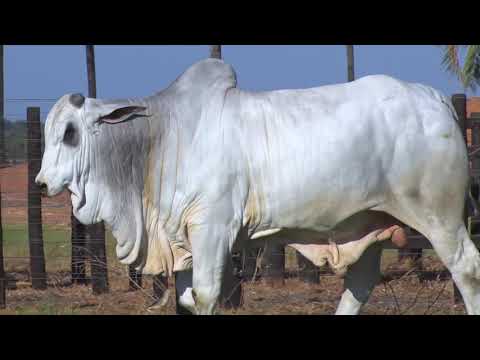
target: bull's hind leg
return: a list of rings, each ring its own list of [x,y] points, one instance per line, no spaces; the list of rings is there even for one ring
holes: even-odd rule
[[[454,227],[444,227],[440,226],[424,231],[424,235],[430,240],[436,252],[446,266],[452,274],[452,278],[460,291],[464,300],[468,314],[480,315],[480,254],[469,236],[465,224],[461,223]]]
[[[358,261],[350,266],[344,278],[344,284],[345,290],[336,311],[336,315],[356,315],[360,312],[362,305],[367,302],[374,288],[379,282],[381,278],[380,266],[382,249],[381,243],[376,243],[367,248]]]
[[[411,201],[407,206],[401,206],[387,210],[390,214],[421,233],[431,242],[434,249],[444,264],[452,274],[452,278],[460,291],[464,300],[468,314],[480,314],[480,253],[470,238],[462,218],[461,201],[457,202],[457,206],[433,207],[422,205],[415,201]]]

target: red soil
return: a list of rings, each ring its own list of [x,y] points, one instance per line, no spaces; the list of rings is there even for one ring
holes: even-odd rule
[[[2,214],[2,222],[5,224],[23,224],[27,223],[27,209],[28,179],[28,174],[27,163],[0,169],[1,198]],[[44,224],[53,225],[70,225],[71,202],[68,192],[64,191],[58,196],[51,198],[42,197],[42,219]]]

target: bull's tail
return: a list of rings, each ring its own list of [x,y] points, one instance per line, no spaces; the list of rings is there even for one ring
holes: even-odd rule
[[[480,204],[477,199],[478,199],[479,193],[480,188],[478,184],[472,182],[472,178],[470,177],[469,185],[467,189],[467,205],[470,206],[474,216],[476,216],[480,215]]]

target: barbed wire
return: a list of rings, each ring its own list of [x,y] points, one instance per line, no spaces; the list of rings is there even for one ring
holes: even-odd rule
[[[8,102],[26,102],[30,101],[35,102],[55,102],[59,100],[60,98],[60,97],[55,99],[51,98],[6,98],[5,101]]]

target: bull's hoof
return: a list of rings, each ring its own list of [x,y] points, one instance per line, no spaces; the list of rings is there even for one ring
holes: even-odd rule
[[[161,298],[157,300],[149,306],[148,305],[147,311],[152,312],[152,311],[162,309],[166,307],[167,306],[170,294],[170,290],[168,288],[163,294]]]
[[[191,288],[187,288],[184,292],[184,293],[180,295],[178,301],[179,305],[189,312],[196,315],[195,302],[193,294],[193,289]]]

